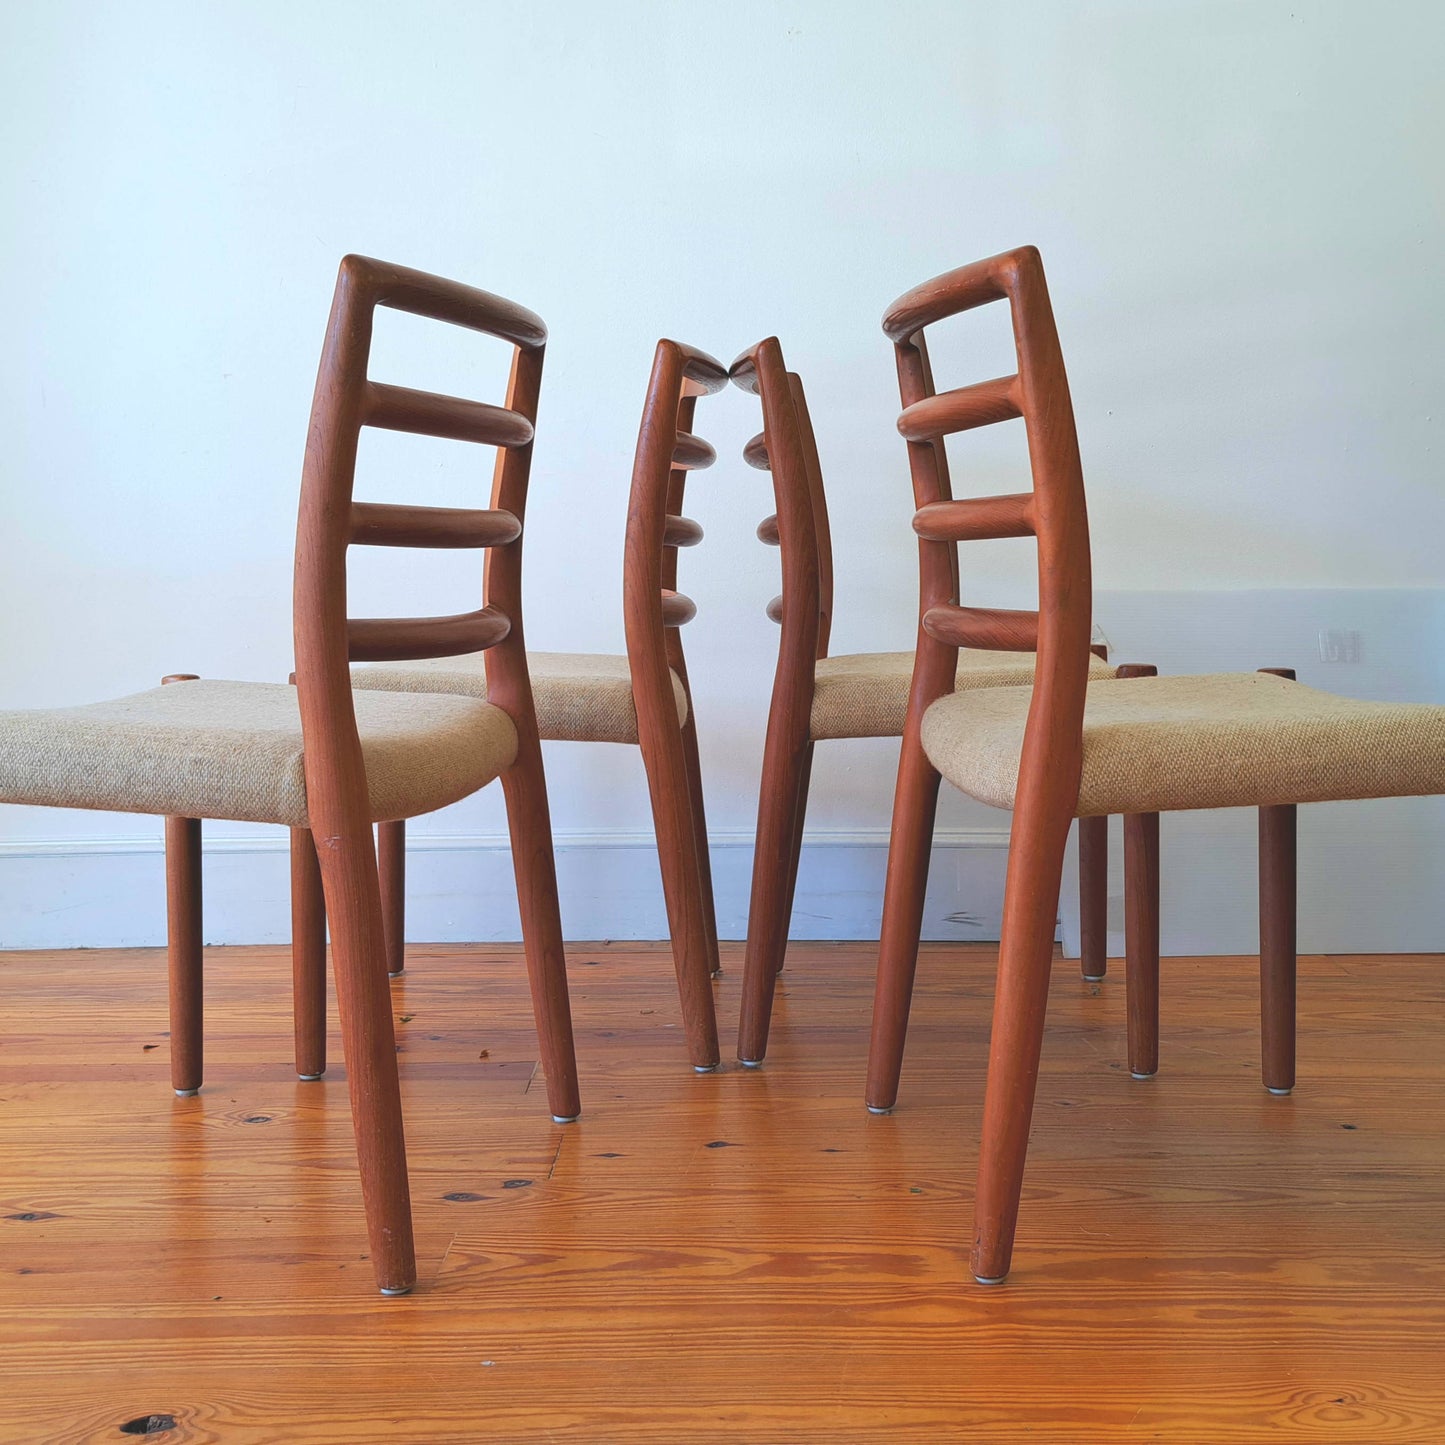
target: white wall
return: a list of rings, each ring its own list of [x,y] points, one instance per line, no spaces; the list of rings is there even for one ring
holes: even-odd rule
[[[536,647],[620,651],[621,515],[651,344],[665,332],[729,357],[771,331],[808,382],[834,506],[840,588],[835,651],[909,646],[915,577],[891,360],[877,321],[894,294],[943,268],[1029,240],[1043,249],[1072,378],[1090,490],[1101,620],[1128,643],[1126,593],[1168,594],[1144,612],[1180,620],[1179,645],[1151,657],[1171,667],[1308,663],[1314,627],[1370,589],[1421,589],[1404,613],[1437,619],[1445,506],[1439,466],[1444,8],[1430,1],[1201,3],[637,3],[127,3],[14,4],[0,11],[0,292],[8,343],[0,353],[1,706],[59,704],[132,690],[174,670],[278,680],[289,670],[289,556],[306,411],[337,258],[353,249],[465,279],[535,307],[552,328],[529,529],[528,637]],[[776,555],[753,541],[768,482],[736,458],[757,425],[754,400],[732,391],[698,414],[725,459],[693,488],[708,542],[684,561],[702,615],[689,631],[726,919],[739,928],[774,630],[760,610],[775,590]],[[145,818],[0,810],[0,945],[158,939],[157,823]],[[628,751],[557,745],[548,760],[573,935],[663,932],[640,768]],[[867,933],[886,822],[895,745],[859,742],[821,750],[798,931]],[[488,794],[419,823],[417,929],[475,937],[511,926],[493,843],[503,832],[498,798]],[[281,937],[286,914],[274,834],[221,823],[210,937]],[[500,385],[497,353],[396,318],[380,335],[376,375],[483,395]],[[381,437],[366,454],[365,495],[474,501],[486,474],[463,448]],[[958,868],[935,889],[935,928],[958,906],[986,921],[996,912],[1002,817],[950,798],[942,817]],[[456,610],[471,602],[466,560],[383,556],[358,570],[361,611]],[[979,317],[938,349],[944,383],[1003,370],[1001,317]],[[1025,545],[1000,542],[969,557],[971,597],[1006,604],[1029,594]],[[1020,442],[999,430],[960,450],[959,482],[986,492],[1015,486]],[[1191,947],[1239,946],[1187,856],[1173,874]],[[1429,805],[1389,805],[1372,858],[1442,834]],[[1442,701],[1437,624],[1394,672],[1397,690]],[[1368,897],[1327,937],[1388,945],[1399,911]],[[1249,589],[1244,609],[1200,610],[1229,589]],[[1411,938],[1435,925],[1404,897]],[[1340,668],[1321,681],[1374,686]]]

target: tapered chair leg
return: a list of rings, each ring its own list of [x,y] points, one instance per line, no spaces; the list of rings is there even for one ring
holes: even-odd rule
[[[793,827],[790,858],[782,908],[789,925],[785,928],[781,947],[778,953],[776,971],[780,974],[785,966],[787,939],[796,893],[796,887],[804,835],[814,745],[810,740],[806,747],[798,783],[796,812]]]
[[[690,1058],[696,1072],[711,1072],[721,1062],[711,982],[715,954],[711,951],[705,917],[698,841],[680,732],[663,728],[651,735],[644,731],[642,749],[648,781],[674,964]]]
[[[355,1138],[373,1267],[379,1289],[386,1294],[406,1294],[415,1284],[416,1270],[395,1038],[387,974],[375,853],[370,827],[363,825],[350,829],[319,852],[327,915],[331,930],[333,964]]]
[[[777,977],[785,950],[791,912],[791,895],[811,747],[804,739],[781,738],[771,728],[764,759],[754,851],[737,1053],[743,1065],[754,1067],[762,1063],[766,1055]]]
[[[405,969],[406,825],[404,820],[383,822],[377,825],[377,851],[388,974],[393,977],[400,975]]]
[[[1127,1026],[1128,1060],[1131,1074],[1137,1079],[1152,1077],[1158,1070],[1159,1056],[1160,871],[1159,866],[1159,817],[1157,813],[1125,815],[1124,824]]]
[[[1081,977],[1088,981],[1101,981],[1107,974],[1107,934],[1109,829],[1107,816],[1082,818],[1078,820],[1080,949]]]
[[[1070,821],[1066,812],[1053,813],[1046,802],[1031,807],[1021,801],[1012,827],[996,994],[994,1006],[977,1190],[972,1269],[980,1284],[1000,1283],[1009,1273],[1036,1086],[1046,1010],[1063,855]]]
[[[556,1122],[570,1122],[580,1115],[581,1105],[548,799],[539,742],[520,737],[517,761],[502,775],[507,812],[529,984],[546,1084],[549,1109]]]
[[[1290,1094],[1295,1082],[1296,1052],[1297,880],[1297,809],[1292,804],[1259,808],[1259,869],[1261,1004],[1263,1081],[1270,1093],[1281,1095]]]
[[[166,817],[164,826],[167,888],[169,1008],[171,1043],[171,1076],[174,1093],[185,1098],[199,1093],[203,1072],[203,956],[201,820],[192,818]]]
[[[695,843],[695,852],[700,884],[700,895],[710,974],[715,977],[721,973],[715,903],[699,750],[691,693],[688,687],[688,714],[681,733]]]
[[[323,888],[313,835],[308,828],[291,828],[290,835],[294,1024],[296,1073],[307,1082],[321,1078],[326,1069],[326,918]]]
[[[893,811],[881,926],[880,950],[871,1028],[866,1095],[866,1106],[874,1113],[888,1113],[896,1103],[917,961],[940,778],[916,740],[905,737],[900,759]]]

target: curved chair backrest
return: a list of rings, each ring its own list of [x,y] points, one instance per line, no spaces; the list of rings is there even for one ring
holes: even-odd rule
[[[536,729],[521,626],[521,543],[537,405],[547,332],[539,317],[508,300],[448,280],[363,257],[347,255],[341,263],[312,409],[301,491],[294,598],[296,671],[312,822],[318,840],[371,822],[348,663],[449,656],[485,650],[489,700],[510,713],[520,729]],[[367,377],[374,312],[381,305],[500,338],[515,349],[504,407],[374,382]],[[352,495],[360,430],[368,425],[497,447],[490,509],[460,509],[355,502]],[[352,620],[347,613],[347,550],[352,545],[487,549],[481,609],[451,617]]]
[[[678,548],[696,545],[703,537],[702,527],[682,514],[687,473],[711,466],[717,457],[711,445],[691,432],[698,397],[723,390],[727,383],[726,367],[702,351],[663,338],[657,344],[636,447],[624,546],[624,618],[627,650],[635,694],[643,688],[673,707],[669,668],[683,669],[679,629],[697,614],[692,600],[677,591]],[[640,713],[645,709],[642,697],[637,698]]]
[[[913,728],[930,702],[952,690],[959,646],[1038,652],[1019,786],[1040,772],[1027,763],[1042,752],[1050,756],[1055,780],[1072,774],[1075,792],[1081,760],[1082,717],[1092,629],[1090,555],[1083,481],[1069,390],[1040,256],[1034,247],[1025,247],[941,275],[904,294],[886,312],[882,328],[894,343],[903,410],[897,425],[907,444],[917,511],[912,524],[920,539],[920,628],[910,711]],[[1010,305],[1017,364],[1017,374],[936,393],[923,331],[940,320],[1000,299]],[[1033,485],[1029,492],[954,501],[943,439],[949,434],[1020,417],[1025,423]],[[960,606],[957,542],[1023,536],[1038,538],[1039,610],[1011,611]]]
[[[833,602],[833,572],[830,529],[824,481],[801,377],[782,368],[781,351],[775,337],[740,354],[729,371],[735,385],[763,399],[764,430],[747,442],[742,453],[748,465],[773,473],[776,512],[757,526],[759,540],[781,548],[784,592],[768,604],[767,614],[782,625],[785,612],[793,615],[797,623],[812,627],[804,618],[817,614],[817,636],[810,653],[814,661],[828,656]],[[790,476],[770,464],[768,418],[771,409],[775,424],[797,428],[803,469],[802,476]],[[768,367],[769,381],[765,382],[757,357],[764,347],[777,350],[778,367]],[[763,387],[769,386],[777,393],[769,398]],[[784,403],[783,385],[789,405]]]

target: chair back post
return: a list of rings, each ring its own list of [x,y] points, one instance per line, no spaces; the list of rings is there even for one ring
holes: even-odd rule
[[[811,702],[813,662],[827,655],[832,605],[832,564],[822,477],[801,380],[786,369],[778,338],[770,337],[741,354],[729,368],[733,384],[760,397],[764,428],[744,446],[744,459],[753,467],[771,472],[776,512],[757,527],[760,540],[780,548],[783,592],[768,605],[768,615],[780,625],[779,672],[808,679],[804,691]]]
[[[787,372],[789,387],[799,428],[810,499],[813,548],[816,556],[819,626],[815,658],[822,659],[828,656],[833,606],[833,565],[831,545],[831,533],[824,480],[814,431],[802,381],[796,372]]]
[[[522,602],[523,535],[532,456],[532,442],[524,446],[498,449],[494,465],[491,510],[514,516],[523,527],[512,542],[486,550],[483,565],[483,594],[485,607],[499,611],[511,622],[506,636],[483,654],[488,701],[508,712],[522,734],[529,736],[538,730],[526,656]],[[535,427],[545,355],[545,342],[532,347],[516,347],[506,394],[506,408],[525,418]]]
[[[678,547],[693,545],[702,539],[702,528],[681,514],[687,472],[712,466],[716,454],[711,446],[691,431],[698,397],[721,390],[727,380],[726,368],[706,353],[665,338],[657,343],[636,446],[624,544],[623,614],[628,658],[635,695],[641,688],[673,705],[671,668],[684,666],[679,629],[696,614],[693,601],[677,591]],[[640,714],[644,702],[636,697]]]
[[[780,625],[780,638],[768,727],[769,735],[793,740],[794,746],[803,746],[808,738],[816,659],[826,655],[827,638],[814,483],[821,489],[821,477],[799,404],[803,392],[795,374],[788,373],[777,337],[770,337],[743,353],[730,368],[734,383],[760,397],[764,431],[745,446],[744,455],[749,464],[771,472],[776,513],[759,528],[760,537],[780,547],[783,594],[769,607],[769,613]]]
[[[324,341],[307,440],[300,497],[293,602],[295,677],[301,714],[310,821],[318,842],[340,836],[350,826],[370,828],[371,819],[364,765],[351,694],[347,616],[347,551],[350,540],[350,511],[372,334],[373,308],[366,270],[348,256],[341,263]]]

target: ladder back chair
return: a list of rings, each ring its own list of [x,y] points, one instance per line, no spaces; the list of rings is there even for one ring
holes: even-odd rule
[[[1091,603],[1090,556],[1082,473],[1066,375],[1039,253],[1028,246],[942,275],[899,298],[884,316],[884,330],[895,348],[920,540],[921,628],[893,822],[868,1079],[869,1107],[891,1108],[896,1098],[918,941],[916,900],[930,845],[931,806],[940,774],[974,798],[1014,811],[978,1175],[972,1269],[980,1283],[999,1283],[1009,1272],[1042,1042],[1062,858],[1071,820],[1116,812],[1153,822],[1164,811],[1245,806],[1259,809],[1263,1082],[1272,1094],[1288,1094],[1295,1083],[1296,805],[1308,801],[1431,794],[1445,790],[1445,707],[1363,702],[1300,686],[1287,671],[1086,682]],[[948,317],[999,300],[1010,304],[1018,374],[935,395],[923,330]],[[942,439],[949,433],[1020,417],[1025,423],[1034,486],[1022,495],[954,501],[949,494]],[[1003,612],[959,605],[951,559],[957,542],[1004,536],[1037,538],[1039,594],[1038,612]],[[950,685],[958,646],[1035,647],[1039,660],[1034,687],[954,692]],[[1131,1063],[1140,1031],[1157,1037],[1157,958],[1128,975]]]
[[[828,739],[902,736],[915,654],[911,652],[828,655],[833,603],[833,571],[826,488],[801,377],[785,369],[776,337],[739,355],[730,372],[735,385],[761,398],[764,430],[745,445],[743,456],[752,467],[771,471],[777,512],[758,525],[759,540],[780,548],[783,590],[766,608],[781,632],[766,738],[754,858],[738,1048],[738,1058],[749,1067],[762,1063],[766,1053],[777,975],[783,968],[796,885],[815,742]],[[1081,974],[1094,981],[1105,976],[1108,857],[1107,818],[1080,825]],[[958,654],[954,685],[960,689],[1032,683],[1035,660],[1033,653],[964,648]],[[1116,677],[1101,648],[1090,648],[1089,677]],[[772,454],[794,461],[772,465]],[[1134,946],[1148,947],[1143,933]]]
[[[374,821],[424,813],[463,798],[500,775],[507,790],[533,989],[552,1112],[570,1119],[580,1110],[544,785],[520,633],[520,539],[545,328],[535,315],[498,297],[421,273],[353,256],[341,262],[311,417],[301,490],[294,597],[296,685],[197,680],[188,675],[148,692],[88,706],[0,714],[0,800],[158,814],[166,816],[172,1083],[178,1095],[194,1095],[202,1084],[201,818],[280,823],[306,844],[299,851],[298,983],[305,1008],[324,1011],[322,889],[332,926],[333,955],[361,1182],[376,1281],[385,1294],[406,1293],[416,1277],[395,1043],[382,944],[381,911],[371,829]],[[516,349],[506,408],[374,384],[366,376],[373,310],[385,305],[500,337]],[[358,435],[364,425],[461,437],[499,447],[492,510],[468,511],[353,502],[351,493]],[[460,617],[424,619],[349,619],[346,602],[346,553],[352,542],[386,545],[464,545],[491,548],[486,607]],[[493,648],[493,704],[458,698],[371,694],[352,699],[348,658],[434,654],[456,646]],[[320,1073],[322,1058],[301,1055],[298,1071]]]
[[[704,352],[664,339],[657,344],[635,455],[624,545],[623,606],[627,654],[530,653],[528,659],[542,739],[634,744],[640,747],[648,784],[685,1033],[693,1069],[708,1073],[720,1063],[711,979],[718,971],[718,946],[695,718],[680,629],[696,614],[693,601],[677,591],[678,550],[702,541],[702,527],[682,514],[687,475],[716,461],[713,447],[692,431],[698,398],[724,389],[728,370]],[[353,669],[354,687],[488,698],[491,684],[480,654],[404,664],[386,663]],[[390,972],[397,974],[404,966],[405,823],[384,823],[379,840]]]

